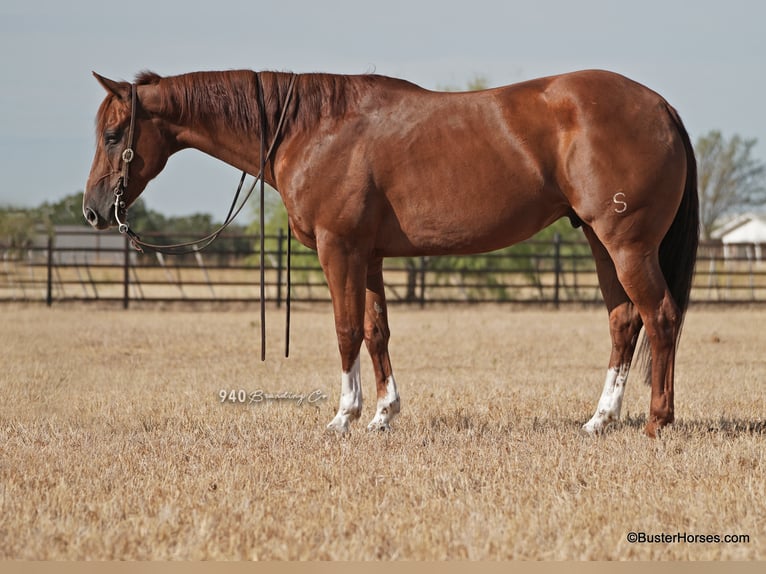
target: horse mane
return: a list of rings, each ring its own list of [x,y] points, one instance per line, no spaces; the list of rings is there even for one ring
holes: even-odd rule
[[[245,131],[260,130],[260,117],[257,76],[263,88],[263,98],[268,126],[273,126],[279,116],[292,74],[281,72],[257,72],[246,70],[216,72],[194,72],[177,76],[163,77],[151,71],[142,71],[135,78],[136,85],[157,85],[160,90],[161,106],[164,113],[172,114],[183,123],[211,121],[217,118],[222,119],[233,128]],[[342,116],[360,93],[359,86],[375,76],[349,76],[313,73],[309,74],[297,74],[290,112],[286,122],[308,129],[320,116]]]

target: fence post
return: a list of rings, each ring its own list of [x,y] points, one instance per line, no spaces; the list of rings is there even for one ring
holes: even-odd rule
[[[282,288],[283,266],[283,253],[284,231],[280,226],[278,231],[277,256],[277,307],[281,309],[282,303]]]
[[[48,236],[47,241],[47,275],[46,298],[46,302],[48,307],[52,306],[53,299],[52,294],[52,283],[53,261],[53,246],[54,242],[53,237],[53,231],[51,231]]]
[[[554,233],[554,267],[555,275],[554,298],[554,304],[556,308],[559,308],[560,300],[560,285],[561,263],[561,235],[558,233]]]
[[[129,254],[130,256],[129,248],[130,246],[128,234],[124,234],[124,269],[123,285],[124,289],[123,294],[123,308],[128,310],[129,302]]]
[[[420,267],[419,271],[420,277],[420,283],[419,304],[421,308],[424,308],[425,304],[426,275],[427,259],[426,257],[420,257]]]

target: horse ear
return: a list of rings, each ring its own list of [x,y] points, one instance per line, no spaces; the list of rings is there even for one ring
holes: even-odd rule
[[[106,91],[125,101],[129,100],[131,92],[131,87],[129,83],[125,82],[119,82],[111,80],[100,75],[95,72],[91,72],[96,79]]]

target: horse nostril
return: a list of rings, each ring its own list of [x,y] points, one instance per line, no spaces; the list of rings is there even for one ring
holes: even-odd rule
[[[86,208],[82,211],[84,211],[84,215],[86,219],[91,225],[95,225],[98,219],[97,215],[93,209],[89,208]]]

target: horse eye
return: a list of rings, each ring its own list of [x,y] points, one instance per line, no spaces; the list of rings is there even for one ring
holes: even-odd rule
[[[104,133],[104,142],[107,147],[113,146],[119,142],[121,138],[121,130],[109,130]]]

